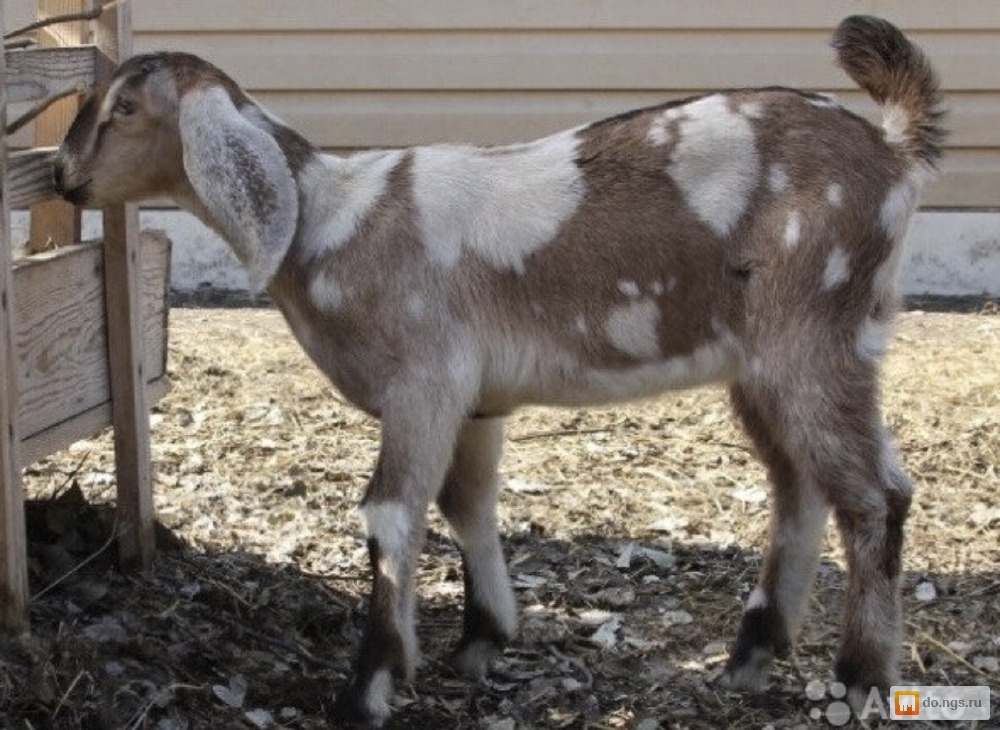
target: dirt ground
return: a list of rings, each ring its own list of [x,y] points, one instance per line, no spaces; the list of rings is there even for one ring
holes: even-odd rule
[[[28,469],[33,636],[0,643],[0,727],[22,730],[48,728],[325,728],[334,688],[344,680],[362,626],[368,575],[365,543],[355,509],[377,452],[377,423],[346,406],[305,359],[274,310],[180,308],[171,312],[170,393],[154,410],[153,448],[160,551],[151,575],[123,575],[114,570],[113,463],[109,436],[82,443]],[[461,628],[459,556],[435,515],[420,572],[420,625],[425,662],[415,686],[400,691],[392,728],[638,728],[791,728],[835,726],[845,720],[831,676],[844,578],[842,556],[831,526],[807,624],[791,661],[777,664],[770,689],[758,695],[735,695],[714,683],[757,570],[767,527],[766,477],[731,419],[721,389],[667,394],[655,401],[603,410],[525,410],[510,419],[500,519],[523,618],[520,634],[485,682],[473,685],[452,675],[444,659]],[[902,317],[885,375],[886,414],[918,491],[909,523],[903,587],[907,620],[902,672],[914,684],[992,684],[993,716],[997,718],[1000,675],[1000,313],[995,307],[976,314],[907,313]]]

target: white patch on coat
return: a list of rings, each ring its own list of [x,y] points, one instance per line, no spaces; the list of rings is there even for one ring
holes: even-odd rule
[[[342,158],[326,155],[318,156],[300,172],[299,183],[304,193],[302,200],[304,225],[301,235],[302,250],[307,259],[313,259],[338,250],[354,236],[358,227],[387,192],[390,174],[403,159],[403,151],[379,151]]]
[[[890,486],[896,491],[910,496],[913,491],[912,484],[904,473],[898,451],[893,442],[892,437],[884,422],[881,427],[881,432],[879,450],[879,466],[882,483]]]
[[[826,109],[831,108],[839,108],[841,106],[835,95],[831,94],[819,94],[815,97],[811,97],[807,99],[808,103],[813,106]]]
[[[584,192],[584,182],[575,161],[579,138],[574,130],[523,145],[489,149],[454,146],[436,146],[415,149],[413,161],[413,192],[421,238],[431,260],[445,267],[455,266],[466,249],[498,268],[524,273],[526,258],[552,240],[563,223],[576,211]]]
[[[617,287],[621,293],[630,298],[635,298],[639,296],[640,292],[640,287],[634,280],[628,279],[623,280],[618,280]]]
[[[915,168],[889,189],[880,207],[880,222],[892,245],[889,255],[876,272],[874,280],[874,288],[876,292],[885,293],[893,290],[900,266],[904,247],[903,243],[918,200],[918,195],[927,172],[921,168]]]
[[[920,185],[913,175],[906,175],[889,189],[882,203],[880,210],[880,223],[891,241],[898,243],[903,241],[907,232],[912,214],[916,206]]]
[[[410,316],[416,319],[422,319],[426,311],[426,304],[424,300],[419,294],[411,293],[406,298],[404,305],[407,312]]]
[[[673,136],[670,129],[670,125],[681,117],[682,113],[678,107],[671,107],[656,116],[653,120],[647,133],[647,139],[650,144],[654,146],[661,146],[667,144],[672,140]]]
[[[856,341],[856,352],[863,359],[869,361],[876,361],[881,359],[886,353],[892,332],[892,325],[891,321],[877,319],[869,316],[864,321],[859,329]]]
[[[126,76],[122,76],[112,82],[105,94],[100,107],[93,128],[95,135],[101,127],[112,118],[121,88],[130,81],[130,77]],[[176,100],[176,90],[174,87],[170,92],[173,99]],[[157,84],[157,89],[162,85]]]
[[[337,312],[344,304],[346,294],[337,276],[323,269],[312,278],[309,287],[309,297],[313,304],[320,310],[331,314]]]
[[[720,237],[730,233],[746,210],[751,193],[758,181],[760,164],[753,127],[746,117],[728,110],[728,97],[716,94],[693,102],[684,107],[685,117],[679,124],[680,138],[673,152],[667,170],[698,217]]]
[[[574,326],[577,333],[584,336],[588,334],[589,330],[585,317],[582,315],[578,315],[574,322]]]
[[[889,145],[899,146],[903,145],[907,139],[907,132],[910,122],[909,114],[903,106],[899,104],[886,104],[882,110],[883,115],[882,126],[885,140]]]
[[[838,246],[832,250],[827,259],[822,278],[822,289],[829,290],[836,288],[850,279],[850,260],[846,251],[842,248]]]
[[[665,114],[659,114],[652,122],[647,133],[647,139],[652,146],[661,146],[666,144],[671,140],[671,136],[669,128],[670,121]]]
[[[782,193],[788,188],[789,182],[788,175],[783,166],[777,163],[773,163],[769,168],[768,177],[768,185],[770,190],[775,193]]]
[[[746,102],[739,107],[739,112],[744,116],[751,119],[758,119],[764,116],[764,107],[762,103],[758,102]]]
[[[517,618],[516,600],[512,590],[498,535],[494,512],[490,511],[488,517],[479,525],[463,531],[453,530],[464,557],[466,570],[470,571],[476,602],[487,609],[497,621],[498,626],[505,635],[512,636],[516,630]]]
[[[779,573],[776,580],[774,597],[778,611],[784,618],[790,634],[794,636],[800,626],[822,547],[822,542],[829,514],[829,507],[819,495],[815,487],[802,485],[798,491],[799,508],[794,516],[790,516],[779,524],[776,535],[776,542],[779,547],[781,560],[777,568]]]
[[[700,346],[691,353],[637,366],[629,369],[593,369],[584,373],[583,381],[573,393],[554,401],[568,405],[577,404],[589,404],[640,398],[654,395],[668,389],[686,388],[691,386],[730,379],[738,369],[738,362],[735,353],[720,341],[713,341]]]
[[[394,692],[393,680],[390,670],[384,668],[378,670],[373,674],[365,691],[362,702],[373,727],[381,727],[389,718],[391,714],[391,702]]]
[[[664,288],[663,283],[659,280],[654,280],[650,286],[650,290],[654,296],[660,296],[664,293]]]
[[[788,214],[783,239],[783,244],[786,249],[791,250],[797,247],[800,241],[801,233],[801,216],[799,210],[793,210]]]
[[[361,507],[366,526],[366,534],[377,541],[379,549],[380,573],[397,586],[400,578],[398,574],[404,558],[410,548],[410,540],[411,520],[405,504],[400,501],[388,501],[384,502],[370,502]]]
[[[828,185],[825,193],[827,202],[833,207],[838,208],[842,205],[843,199],[843,187],[838,183],[833,182]]]
[[[612,309],[604,324],[604,331],[610,342],[619,350],[638,359],[653,359],[661,354],[657,329],[660,322],[660,311],[654,300],[648,298],[630,303]]]
[[[750,611],[756,609],[762,609],[768,607],[768,601],[767,596],[763,589],[758,586],[751,591],[745,605],[745,611]]]

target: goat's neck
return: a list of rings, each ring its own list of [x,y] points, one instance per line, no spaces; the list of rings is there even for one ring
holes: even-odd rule
[[[359,225],[372,215],[377,203],[392,193],[391,186],[392,173],[405,158],[405,152],[398,150],[368,152],[345,157],[316,153],[297,175],[300,196],[299,215],[299,227],[296,244],[301,261],[307,263],[326,253],[335,251],[359,234]]]

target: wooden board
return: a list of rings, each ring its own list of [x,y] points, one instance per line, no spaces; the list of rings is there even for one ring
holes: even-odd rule
[[[151,569],[155,550],[154,518],[148,405],[145,386],[148,376],[147,355],[143,346],[143,308],[141,294],[141,261],[138,210],[134,205],[116,205],[103,210],[105,249],[107,316],[117,480],[117,509],[122,530],[119,535],[119,560],[123,568]],[[132,55],[131,20],[131,4],[100,0],[105,9],[96,23],[96,43],[101,52],[113,63],[118,64]]]
[[[50,198],[54,195],[52,163],[56,148],[48,147],[8,153],[8,187],[9,205],[14,208],[26,207]]]
[[[19,379],[19,423],[23,440],[29,440],[38,434],[111,400],[104,280],[104,254],[101,242],[89,242],[20,260],[14,266],[15,344],[18,353]],[[143,234],[142,281],[143,336],[147,383],[161,379],[166,372],[166,301],[169,270],[169,243],[163,235]],[[105,421],[98,428],[111,424]]]
[[[91,46],[60,48],[36,48],[6,51],[5,55],[7,64],[8,103],[36,101],[70,89],[76,89],[82,92],[92,88],[94,81],[94,70],[97,63],[97,49]]]
[[[27,628],[28,587],[26,557],[26,540],[20,463],[17,410],[18,384],[15,338],[16,314],[14,310],[16,303],[11,270],[11,251],[6,166],[6,154],[0,154],[0,626],[11,634]],[[0,86],[0,125],[6,126],[6,89]],[[4,10],[0,4],[0,30],[3,26]],[[0,58],[0,78],[2,78],[4,61]]]
[[[91,438],[108,428],[112,421],[112,403],[107,401],[51,427],[22,440],[19,446],[20,457],[26,465],[67,447],[80,440]],[[165,376],[146,384],[146,399],[149,404],[158,402],[170,390],[170,380]]]

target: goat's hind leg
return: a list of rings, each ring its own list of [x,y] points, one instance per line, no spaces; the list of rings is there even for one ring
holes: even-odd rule
[[[822,366],[810,377],[786,378],[782,387],[758,388],[774,412],[774,432],[803,484],[815,484],[823,500],[833,508],[847,558],[848,570],[843,633],[836,663],[836,677],[848,687],[853,703],[863,702],[872,687],[888,688],[896,679],[896,665],[902,624],[898,583],[900,575],[903,527],[911,499],[911,485],[896,462],[895,452],[878,410],[877,368],[873,363],[841,353],[825,362],[837,363],[838,371],[823,372]],[[740,647],[753,643],[753,630],[745,619],[734,660],[740,659]],[[804,596],[789,595],[789,600],[804,600]]]
[[[872,433],[863,467],[850,477],[846,474],[837,493],[831,496],[848,564],[848,585],[845,602],[844,629],[836,662],[836,677],[849,689],[849,699],[853,707],[863,706],[872,688],[887,689],[898,682],[898,655],[902,642],[903,622],[899,583],[901,574],[904,526],[912,499],[912,485],[898,463],[895,449],[887,430],[880,424]]]
[[[772,487],[770,543],[766,551],[757,584],[747,601],[736,640],[732,647],[726,676],[731,687],[758,690],[765,683],[773,657],[786,658],[802,621],[819,557],[829,509],[817,487],[793,461],[778,437],[774,419],[776,414],[750,389],[737,385],[730,390],[733,406],[766,466]]]
[[[460,433],[451,466],[437,503],[449,523],[462,553],[465,595],[463,633],[453,658],[459,672],[473,678],[485,676],[491,660],[514,634],[516,627],[516,605],[499,539],[496,516],[498,478],[497,467],[502,452],[503,422],[501,418],[468,420]]]

